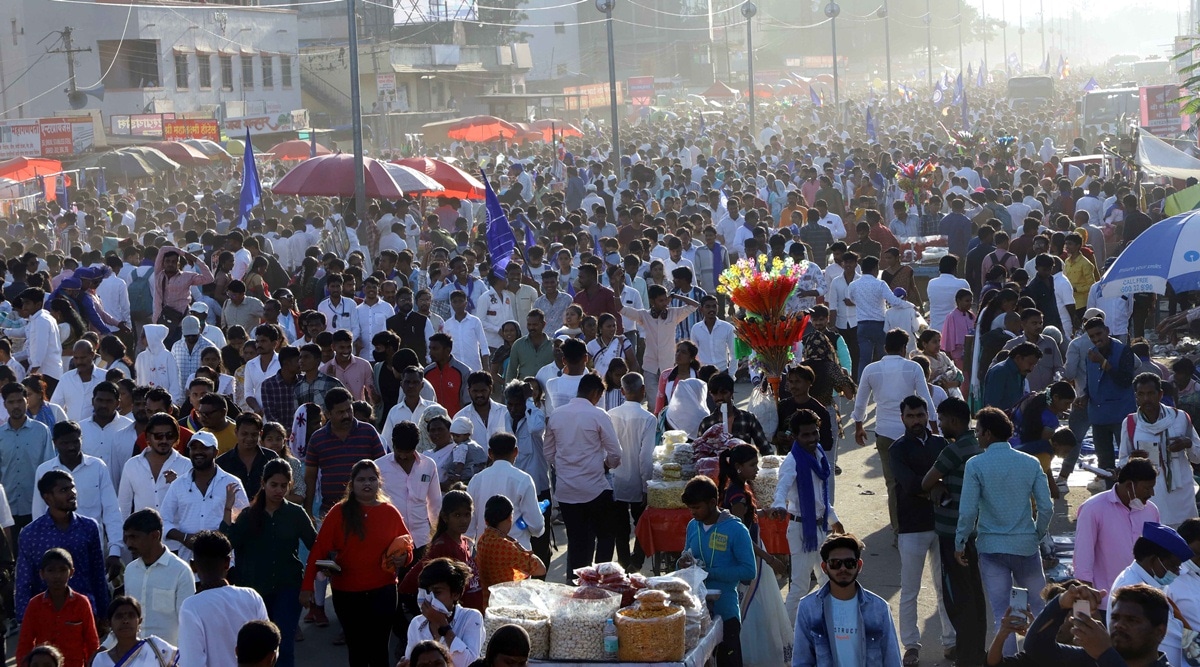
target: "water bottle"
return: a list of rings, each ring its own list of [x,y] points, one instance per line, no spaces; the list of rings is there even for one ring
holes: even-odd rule
[[[526,530],[528,526],[522,515],[515,522],[516,528],[520,530]],[[538,505],[540,512],[544,514],[550,505],[551,500],[547,499],[542,501]]]
[[[604,647],[604,651],[607,657],[612,658],[616,658],[618,651],[618,638],[613,620],[610,617],[606,622],[603,641]]]

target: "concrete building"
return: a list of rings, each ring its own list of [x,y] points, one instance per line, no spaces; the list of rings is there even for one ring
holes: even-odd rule
[[[91,94],[85,106],[102,110],[106,121],[110,115],[151,113],[206,114],[222,118],[267,113],[285,113],[301,108],[297,11],[286,8],[178,2],[149,4],[111,4],[103,2],[36,0],[8,0],[0,3],[0,22],[6,34],[0,40],[0,92],[0,118],[45,117],[70,107],[65,91],[69,83],[67,54],[45,54],[45,48],[64,49],[63,29],[70,26],[71,49],[84,49],[73,54],[75,86],[83,90],[103,85],[103,99]]]

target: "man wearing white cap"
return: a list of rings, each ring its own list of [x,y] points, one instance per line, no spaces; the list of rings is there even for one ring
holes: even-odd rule
[[[201,335],[202,326],[199,319],[193,315],[187,315],[181,322],[182,337],[174,343],[171,350],[176,362],[176,366],[180,377],[179,386],[183,388],[201,364],[200,360],[204,350],[215,346],[214,342]],[[182,396],[175,396],[177,400]]]
[[[234,516],[248,506],[249,502],[241,482],[235,477],[216,466],[215,461],[218,452],[216,436],[205,429],[193,434],[187,445],[187,453],[192,463],[192,469],[190,473],[177,479],[171,484],[163,501],[160,511],[162,515],[167,538],[182,543],[178,556],[189,561],[196,533],[207,530],[218,530],[227,505],[231,499]]]
[[[196,301],[189,306],[188,314],[197,318],[201,326],[200,335],[208,340],[218,347],[223,347],[228,343],[220,328],[208,322],[208,318],[210,311],[210,307],[207,303]],[[219,319],[219,316],[213,319]]]

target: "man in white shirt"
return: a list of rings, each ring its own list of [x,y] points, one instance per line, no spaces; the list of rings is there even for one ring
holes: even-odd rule
[[[480,371],[490,366],[490,353],[485,332],[479,318],[466,312],[467,298],[465,293],[460,290],[456,290],[449,296],[453,314],[443,323],[442,332],[450,336],[454,344],[454,356],[472,371]]]
[[[195,594],[195,577],[189,565],[170,551],[162,539],[163,529],[162,518],[155,509],[147,508],[133,512],[123,523],[123,542],[134,559],[125,568],[125,592],[139,601],[143,608],[142,631],[144,636],[154,635],[173,645],[178,645],[180,616],[183,602]]]
[[[471,421],[474,433],[481,440],[486,440],[504,429],[506,410],[505,406],[491,399],[493,384],[492,375],[484,371],[471,372],[466,380],[469,396],[472,402],[458,411],[454,418],[465,417]]]
[[[226,536],[214,531],[204,531],[193,539],[196,549],[192,564],[196,572],[200,592],[182,601],[179,613],[179,667],[227,667],[238,664],[235,650],[238,633],[246,623],[256,620],[269,621],[265,604],[261,596],[252,589],[230,585],[227,580],[233,548]]]
[[[834,305],[839,309],[843,306],[852,306],[856,309],[859,350],[859,362],[862,368],[885,355],[884,304],[899,306],[905,301],[894,294],[888,284],[876,277],[878,266],[878,259],[874,257],[865,257],[860,261],[862,275],[849,285],[842,303]]]
[[[640,544],[636,544],[632,555],[627,552],[632,525],[636,524],[646,507],[646,488],[653,471],[653,453],[657,428],[657,418],[642,406],[646,391],[644,379],[640,374],[631,372],[622,377],[621,387],[625,402],[608,412],[621,448],[623,465],[613,473],[613,497],[617,508],[616,547],[618,562],[635,571],[640,569],[645,557]]]
[[[179,424],[167,413],[157,413],[149,417],[145,429],[147,446],[144,451],[128,460],[124,465],[117,492],[118,508],[122,515],[127,518],[137,511],[148,508],[159,509],[172,481],[187,474],[193,465],[187,458],[174,449],[179,441]],[[168,547],[178,550],[178,543],[170,542]]]
[[[388,411],[381,434],[381,439],[386,449],[390,451],[394,449],[394,444],[392,438],[393,428],[406,420],[415,424],[420,423],[421,417],[428,408],[438,404],[434,401],[422,398],[421,393],[425,385],[424,372],[421,368],[416,366],[401,370],[401,376],[400,381],[402,394],[399,401]]]
[[[815,201],[815,207],[820,215],[818,224],[828,229],[836,242],[846,238],[846,231],[844,223],[840,216],[829,211],[827,203],[822,199]]]
[[[329,297],[320,302],[317,311],[325,315],[329,331],[346,329],[356,336],[359,332],[357,305],[353,299],[348,299],[342,296],[342,290],[344,283],[344,278],[338,274],[327,275],[326,282]]]
[[[820,418],[813,410],[799,409],[792,417],[788,427],[802,451],[792,453],[785,457],[779,469],[779,482],[769,510],[772,517],[778,519],[788,518],[787,536],[791,561],[791,578],[785,606],[794,627],[798,602],[809,590],[810,573],[815,573],[818,585],[822,585],[827,577],[819,566],[821,561],[820,548],[827,534],[845,532],[830,502],[833,472],[820,442]],[[800,498],[797,473],[810,474],[812,497]],[[816,529],[806,539],[804,526],[814,524]]]
[[[929,301],[929,326],[942,332],[947,317],[955,308],[955,294],[961,289],[970,289],[970,284],[964,279],[956,277],[958,258],[952,255],[948,255],[941,258],[939,262],[939,275],[930,280],[926,289],[926,294]]]
[[[604,475],[621,465],[621,449],[610,417],[596,405],[604,394],[603,382],[597,375],[589,373],[580,378],[576,398],[555,410],[548,420],[543,446],[546,458],[556,470],[559,506],[567,533],[568,572],[595,562],[612,561],[615,541],[612,528],[613,493]],[[573,583],[574,574],[567,577]]]
[[[257,352],[258,356],[246,362],[244,367],[243,384],[243,394],[246,404],[256,412],[263,413],[260,401],[261,386],[266,379],[274,376],[280,371],[279,356],[275,350],[280,336],[279,330],[275,326],[265,325],[259,325],[253,332]]]
[[[502,495],[512,503],[514,520],[508,535],[519,542],[526,549],[531,549],[531,539],[542,535],[546,528],[537,493],[532,477],[513,465],[518,453],[516,436],[502,432],[489,437],[488,446],[490,466],[472,476],[467,489],[477,507],[483,507],[492,496]],[[468,535],[477,540],[487,528],[483,511],[474,512]]]
[[[116,565],[120,564],[123,519],[116,504],[116,493],[108,470],[103,461],[83,453],[80,427],[73,422],[58,422],[52,432],[57,456],[39,465],[34,477],[39,480],[50,470],[59,470],[71,474],[75,481],[78,505],[76,510],[78,514],[94,519],[99,526],[102,546],[109,558],[116,559]],[[39,494],[33,498],[32,514],[35,519],[47,513],[47,505],[43,496]],[[113,560],[108,565],[113,566]]]
[[[194,433],[188,444],[188,453],[192,463],[192,471],[171,483],[160,510],[167,531],[166,538],[182,543],[179,553],[181,558],[190,559],[199,532],[217,530],[223,519],[231,486],[233,494],[233,510],[239,512],[250,504],[239,479],[216,466],[217,444],[216,436],[206,430]]]
[[[380,468],[382,490],[403,517],[414,543],[414,562],[421,559],[430,540],[442,505],[442,495],[436,463],[432,459],[417,452],[416,448],[420,440],[420,432],[415,423],[410,421],[401,421],[384,436],[392,439],[392,453],[375,461]]]
[[[352,332],[360,349],[371,342],[375,334],[387,329],[386,321],[396,313],[394,307],[379,299],[380,283],[377,277],[371,276],[364,280],[363,287],[364,301],[356,306],[356,318],[359,329]]]
[[[506,322],[515,321],[515,315],[512,302],[512,293],[507,291],[507,278],[499,276],[494,271],[489,277],[490,286],[479,298],[476,305],[476,312],[483,327],[488,347],[493,352],[504,343],[500,335],[500,330]]]
[[[104,381],[104,373],[97,373],[94,365],[95,351],[92,343],[86,340],[79,340],[73,345],[72,354],[75,368],[63,373],[59,383],[62,389],[56,389],[54,398],[65,411],[70,420],[81,421],[90,417],[92,413],[91,398],[94,387]]]
[[[95,290],[95,294],[100,300],[107,312],[120,322],[132,327],[128,288],[128,284],[118,274],[123,264],[120,259],[114,256],[110,256],[107,261],[109,270],[106,277],[100,280]]]
[[[118,388],[114,383],[105,381],[97,385],[91,393],[92,416],[78,423],[83,433],[84,452],[100,459],[106,464],[114,490],[119,488],[122,474],[125,464],[133,455],[137,435],[133,419],[117,414]]]
[[[736,333],[732,324],[717,318],[717,298],[711,294],[700,298],[700,311],[703,319],[692,326],[690,338],[697,345],[698,351],[697,359],[702,364],[711,364],[716,366],[718,370],[726,372],[732,377],[736,375],[737,367],[737,360],[734,349]]]
[[[900,411],[901,401],[908,396],[915,395],[932,405],[925,373],[919,365],[904,357],[910,336],[902,330],[894,330],[886,334],[883,359],[863,366],[852,415],[855,425],[855,440],[860,447],[867,444],[865,425],[868,402],[873,396],[875,408],[875,441],[888,492],[889,513],[893,530],[898,534],[897,512],[893,478],[888,453],[891,444],[906,433]]]

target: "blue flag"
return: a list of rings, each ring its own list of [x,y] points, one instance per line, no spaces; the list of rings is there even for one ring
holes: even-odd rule
[[[823,103],[822,99],[818,95],[810,84],[810,100],[815,107],[821,107]]]
[[[1058,77],[1061,79],[1065,78],[1067,74],[1067,67],[1066,62],[1064,57],[1060,53],[1060,57],[1058,65]]]
[[[981,88],[985,86],[985,68],[981,65],[981,66],[977,73],[976,84],[977,87]]]
[[[107,190],[105,173],[105,169],[102,167],[100,167],[97,182],[97,188],[98,194],[103,195],[107,194]]]
[[[964,89],[962,72],[960,72],[956,79],[954,96],[953,101],[954,105],[960,103],[965,92]]]
[[[261,203],[262,190],[251,141],[249,129],[247,128],[244,153],[242,186],[240,195],[238,228],[246,229],[253,208]]]
[[[941,81],[942,83],[943,89],[949,88],[950,82],[948,72],[944,71]]]
[[[492,270],[493,274],[501,277],[505,275],[506,268],[511,258],[516,242],[511,226],[489,181],[485,172],[481,170],[481,174],[485,185],[486,207],[488,225],[486,236],[489,255],[492,261]]]
[[[968,65],[966,73],[966,77],[968,80],[972,78],[973,74],[973,67],[972,63],[968,63]]]
[[[870,109],[868,106],[866,113],[866,132],[868,137],[871,142],[877,142],[877,137],[875,123]]]
[[[1094,77],[1090,77],[1088,81],[1082,88],[1082,92],[1090,92],[1099,88],[1100,87],[1097,81]]]

